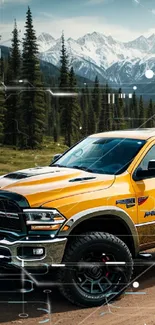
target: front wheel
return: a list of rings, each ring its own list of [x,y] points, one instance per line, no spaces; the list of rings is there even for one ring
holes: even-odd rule
[[[77,236],[68,246],[65,253],[63,261],[66,266],[59,271],[58,278],[60,292],[72,303],[85,307],[92,307],[101,305],[106,303],[115,297],[120,295],[125,289],[131,278],[133,269],[133,261],[129,250],[125,243],[115,236],[107,233],[97,232],[90,232],[92,233],[87,233]]]

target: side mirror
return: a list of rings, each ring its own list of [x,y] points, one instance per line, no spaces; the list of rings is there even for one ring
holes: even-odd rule
[[[155,177],[155,160],[150,160],[148,164],[148,168],[147,170],[137,169],[133,176],[135,176],[132,178],[136,181],[142,180],[146,178]]]
[[[148,170],[153,172],[153,170],[155,174],[155,160],[150,160],[148,164]]]
[[[55,154],[51,162],[52,163],[59,159],[62,155],[63,154]]]

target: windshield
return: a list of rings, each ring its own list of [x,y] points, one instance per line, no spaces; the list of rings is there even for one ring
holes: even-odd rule
[[[74,147],[68,151],[65,155],[60,158],[54,163],[50,166],[56,166],[72,168],[82,169],[86,170],[90,172],[104,174],[120,174],[126,170],[134,158],[142,147],[146,141],[142,140],[133,139],[113,138],[104,138],[88,137],[79,143]]]

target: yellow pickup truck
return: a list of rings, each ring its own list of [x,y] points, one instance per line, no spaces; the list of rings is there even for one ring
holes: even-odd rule
[[[0,177],[0,258],[1,262],[17,266],[41,268],[44,264],[57,269],[56,275],[60,290],[69,301],[82,306],[97,306],[105,303],[123,292],[132,279],[133,265],[133,259],[138,256],[139,252],[148,248],[155,247],[155,129],[140,129],[109,132],[92,135],[84,139],[67,151],[62,155],[57,155],[50,166],[31,168],[7,174]]]

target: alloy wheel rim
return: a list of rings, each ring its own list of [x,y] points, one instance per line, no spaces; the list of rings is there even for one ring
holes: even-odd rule
[[[81,291],[88,294],[108,297],[112,295],[119,294],[115,291],[122,283],[125,284],[125,280],[124,267],[119,267],[113,255],[100,252],[96,255],[96,251],[87,254],[79,261],[77,266],[74,270],[75,277],[74,277],[76,284]]]

